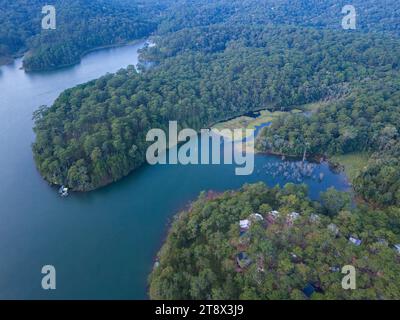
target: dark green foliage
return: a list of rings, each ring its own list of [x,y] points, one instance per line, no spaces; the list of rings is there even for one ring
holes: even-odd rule
[[[48,3],[41,0],[0,0],[0,63],[6,61],[15,55],[30,50],[24,64],[27,70],[40,70],[49,69],[78,62],[83,53],[96,47],[119,44],[148,35],[158,26],[158,33],[162,34],[187,28],[225,23],[232,25],[261,25],[265,24],[284,25],[292,25],[321,28],[340,29],[343,16],[340,8],[349,3],[345,1],[329,0],[322,1],[316,0],[212,0],[148,0],[144,1],[116,0],[73,0],[69,1],[55,0],[51,3],[57,10],[57,31],[41,30],[41,8]],[[375,0],[355,0],[351,3],[357,8],[357,32],[383,32],[399,35],[400,8],[397,0],[387,0],[382,3]]]
[[[372,156],[366,168],[359,174],[354,183],[355,189],[364,199],[371,201],[375,204],[382,206],[395,205],[400,207],[400,142],[393,140],[383,145],[385,146]],[[392,139],[399,137],[395,127],[387,127],[383,131],[387,133],[387,135],[383,134],[379,137],[386,140],[388,134]]]
[[[338,214],[340,212],[345,209],[349,209],[350,207],[351,201],[351,197],[349,193],[346,193],[340,192],[333,188],[329,188],[327,191],[321,194],[321,203],[326,214],[330,216],[334,216]]]
[[[311,299],[399,299],[400,272],[400,257],[392,246],[399,241],[400,208],[394,208],[383,211],[372,211],[366,208],[341,211],[334,219],[319,214],[319,219],[312,219],[312,215],[318,212],[318,206],[307,199],[303,191],[296,192],[297,187],[290,185],[282,189],[276,188],[270,189],[261,184],[246,186],[237,192],[227,192],[216,197],[210,197],[203,193],[192,205],[190,210],[181,213],[173,223],[167,239],[159,254],[159,266],[155,268],[150,277],[150,298],[155,299],[303,299],[307,298],[301,291],[309,282],[318,287],[319,291],[313,295]],[[256,212],[266,216],[270,208],[280,211],[280,217],[272,224],[253,223],[248,232],[249,240],[244,245],[239,233],[239,221]],[[343,290],[341,284],[343,276],[340,271],[344,265],[353,265],[356,269],[357,290]],[[235,258],[238,251],[245,251],[253,263],[246,269],[238,272]],[[286,216],[295,210],[302,215],[292,224],[288,224]],[[362,240],[361,246],[356,246],[348,241],[351,235]],[[340,229],[337,236],[327,228],[332,222]],[[381,243],[384,239],[386,244]]]
[[[15,54],[20,52],[26,50],[26,40],[39,32],[41,24],[40,20],[41,8],[38,4],[42,1],[32,0],[24,0],[14,1],[0,0],[0,60],[5,60],[6,58],[10,58]]]
[[[400,35],[400,26],[398,22],[400,18],[400,7],[397,0],[378,1],[374,0],[354,0],[350,3],[345,0],[221,0],[176,0],[171,2],[171,6],[161,21],[160,32],[176,31],[181,29],[222,23],[256,25],[270,24],[277,25],[293,25],[317,28],[342,29],[341,21],[344,16],[341,11],[344,6],[350,4],[356,8],[357,18],[357,32],[382,32]]]

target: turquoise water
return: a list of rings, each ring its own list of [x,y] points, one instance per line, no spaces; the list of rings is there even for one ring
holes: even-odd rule
[[[78,66],[45,73],[27,74],[20,70],[21,60],[17,60],[14,65],[1,67],[0,78],[0,299],[145,299],[147,278],[153,264],[153,260],[167,231],[168,223],[175,212],[183,208],[203,190],[212,189],[218,191],[237,188],[247,182],[265,181],[268,185],[283,184],[296,178],[285,180],[282,175],[271,176],[271,171],[281,159],[269,156],[257,155],[255,160],[256,168],[252,176],[235,176],[233,165],[193,166],[145,166],[121,181],[110,186],[88,194],[73,194],[66,199],[59,198],[56,188],[49,187],[41,178],[35,168],[30,147],[34,137],[32,130],[32,113],[42,104],[51,104],[61,91],[68,88],[137,62],[137,50],[141,45],[102,50],[86,56]],[[316,165],[315,175],[324,174],[322,182],[310,176],[303,181],[310,186],[310,196],[318,198],[319,193],[332,185],[342,190],[349,189],[344,175],[332,173],[327,164]],[[48,264],[54,265],[57,271],[57,289],[53,291],[41,290],[41,267]]]

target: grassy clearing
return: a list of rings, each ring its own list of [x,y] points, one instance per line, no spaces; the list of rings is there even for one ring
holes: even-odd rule
[[[320,109],[325,107],[330,102],[326,102],[320,101],[321,102],[312,103],[304,105],[300,107],[303,111],[307,112],[311,112],[312,113],[316,112]]]
[[[351,154],[341,155],[337,155],[330,158],[331,161],[343,165],[346,175],[349,177],[350,181],[353,181],[357,175],[367,164],[368,160],[370,156],[368,153],[349,153]]]
[[[250,117],[245,116],[241,116],[234,119],[227,121],[218,123],[213,126],[213,128],[221,130],[224,129],[232,129],[230,130],[241,128],[247,128],[249,124],[253,119]]]
[[[263,110],[260,112],[260,116],[256,118],[253,118],[252,120],[247,127],[249,129],[253,129],[256,127],[269,122],[273,122],[274,120],[280,116],[287,114],[287,112],[281,112],[279,111],[271,112],[267,110]]]
[[[213,128],[221,130],[224,129],[241,129],[239,128],[248,129],[252,129],[265,123],[272,122],[278,117],[282,115],[288,114],[288,112],[283,112],[277,111],[273,112],[266,110],[262,110],[257,118],[254,118],[246,116],[241,116],[225,122],[221,122],[213,126]],[[291,111],[294,112],[296,111]]]

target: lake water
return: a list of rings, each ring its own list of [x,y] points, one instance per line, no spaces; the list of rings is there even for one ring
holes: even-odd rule
[[[203,190],[213,190],[220,191],[237,188],[247,182],[265,181],[270,186],[287,182],[281,174],[274,176],[266,172],[268,168],[278,168],[281,160],[275,157],[256,155],[256,170],[252,176],[235,176],[233,165],[207,166],[145,166],[121,181],[110,186],[88,194],[76,194],[64,199],[59,197],[56,189],[47,185],[36,171],[31,152],[31,144],[35,138],[32,129],[32,113],[42,104],[50,105],[63,90],[137,62],[137,51],[144,43],[136,45],[99,51],[86,56],[79,65],[51,72],[28,74],[20,70],[21,60],[17,60],[13,65],[1,67],[0,72],[0,299],[146,299],[147,276],[152,268],[155,256],[166,233],[169,220],[176,211],[183,208]],[[349,189],[344,176],[330,171],[328,165],[324,163],[315,167],[315,174],[323,173],[325,177],[322,181],[310,178],[304,179],[310,188],[310,195],[315,198],[330,186],[343,190]],[[41,290],[41,268],[45,265],[54,265],[57,271],[57,289],[53,291]]]

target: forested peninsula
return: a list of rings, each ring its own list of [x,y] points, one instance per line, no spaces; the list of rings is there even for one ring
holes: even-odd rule
[[[396,247],[400,240],[400,211],[399,206],[376,211],[364,206],[351,209],[346,195],[332,189],[321,195],[321,204],[307,199],[307,186],[288,184],[283,188],[268,188],[262,183],[245,186],[237,191],[228,191],[222,194],[204,193],[187,210],[182,212],[175,218],[165,243],[160,251],[153,271],[149,279],[150,283],[149,295],[151,299],[248,300],[302,300],[306,299],[325,300],[362,300],[400,299],[400,271],[400,246]],[[351,265],[356,269],[356,290],[346,290],[342,287],[343,267]]]
[[[130,41],[146,37],[155,30],[157,25],[156,18],[151,17],[157,14],[159,9],[156,5],[156,1],[144,7],[139,5],[138,1],[112,0],[94,0],[90,1],[80,0],[63,1],[59,0],[52,1],[51,5],[56,9],[56,28],[52,30],[43,30],[41,21],[44,16],[41,8],[49,3],[41,0],[20,0],[14,1],[0,0],[0,63],[11,62],[14,57],[24,55],[23,66],[26,71],[43,71],[78,63],[82,55],[89,51],[99,47],[124,44]]]

